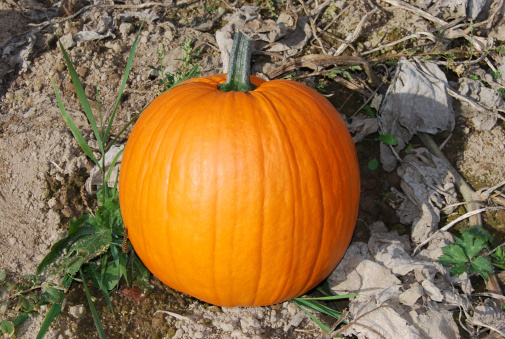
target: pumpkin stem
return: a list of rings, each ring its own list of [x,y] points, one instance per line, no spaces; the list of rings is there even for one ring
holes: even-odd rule
[[[226,82],[218,86],[219,89],[226,92],[231,91],[238,91],[247,92],[255,89],[256,87],[250,80],[250,65],[251,55],[252,39],[240,31],[235,34],[235,35],[229,62]]]

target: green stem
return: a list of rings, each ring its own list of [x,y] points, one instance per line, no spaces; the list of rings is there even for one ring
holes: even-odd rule
[[[248,36],[239,31],[235,35],[230,58],[226,82],[218,86],[219,89],[226,92],[231,91],[238,91],[247,92],[255,89],[256,87],[250,80],[250,65],[252,41]]]

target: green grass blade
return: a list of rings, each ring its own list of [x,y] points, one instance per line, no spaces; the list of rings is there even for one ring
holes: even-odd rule
[[[110,148],[117,140],[124,131],[139,117],[148,105],[146,105],[142,110],[133,117],[130,120],[120,131],[111,142],[110,142],[105,150],[107,152]]]
[[[129,56],[123,77],[118,97],[117,98],[115,106],[111,115],[108,122],[107,129],[104,136],[104,140],[108,139],[117,110],[119,106],[120,100],[122,96],[131,68],[135,51],[137,46],[141,30],[144,22],[142,22],[131,50]]]
[[[331,316],[336,319],[339,319],[342,314],[341,312],[332,309],[326,306],[320,304],[314,301],[309,300],[299,299],[293,299],[293,301],[298,305],[304,306],[312,309],[317,311]]]
[[[63,118],[67,124],[79,145],[83,151],[97,166],[101,168],[99,162],[94,155],[91,149],[85,140],[83,136],[77,127],[64,107],[60,97],[56,86],[53,80],[51,79],[55,92],[58,105]]]
[[[53,304],[50,309],[45,318],[42,324],[36,337],[36,339],[43,339],[49,328],[54,319],[58,317],[60,313],[62,308],[62,304]]]
[[[95,280],[103,294],[106,302],[110,309],[113,315],[114,315],[114,311],[112,306],[111,303],[110,296],[103,280],[104,280],[105,270],[107,262],[108,255],[107,254],[102,258],[101,273],[101,274],[98,273],[95,268],[91,265],[89,267],[93,275],[94,280]]]
[[[122,150],[117,153],[112,162],[106,174],[105,183],[108,183],[113,170],[120,156],[123,154],[124,148]]]
[[[100,339],[106,339],[106,335],[95,307],[92,300],[91,295],[88,288],[83,274],[82,269],[79,269],[80,276],[85,289],[85,291],[88,301],[91,310],[95,325],[99,335]]]
[[[299,305],[298,306],[315,322],[325,333],[329,333],[330,329],[329,327],[324,324],[312,314],[306,310],[303,306]]]
[[[345,295],[338,295],[321,297],[307,298],[298,298],[296,299],[311,300],[333,300],[346,299],[358,296],[358,294],[347,294]]]
[[[22,314],[13,320],[12,321],[13,325],[15,326],[19,326],[21,324],[29,318],[30,312],[23,312]]]
[[[88,119],[91,125],[99,146],[102,152],[104,151],[104,147],[100,133],[98,129],[87,98],[82,85],[68,55],[58,36],[59,45],[62,52],[68,68],[77,96]]]

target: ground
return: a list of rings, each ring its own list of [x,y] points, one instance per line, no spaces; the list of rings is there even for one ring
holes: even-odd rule
[[[225,26],[235,9],[224,2],[209,0],[202,3],[194,1],[162,2],[157,6],[142,6],[139,1],[127,1],[118,5],[97,1],[87,2],[76,0],[63,1],[59,8],[51,1],[7,1],[0,3],[0,48],[3,52],[0,65],[0,269],[7,270],[8,278],[15,282],[23,275],[32,275],[52,245],[66,234],[69,220],[80,216],[86,209],[81,192],[93,164],[82,152],[59,112],[53,83],[70,115],[87,140],[93,145],[91,129],[82,111],[54,33],[48,25],[43,25],[49,15],[55,23],[54,27],[68,51],[97,119],[99,105],[105,114],[114,107],[129,53],[141,24],[145,19],[125,91],[113,129],[114,134],[163,90],[149,65],[159,66],[157,50],[161,44],[165,50],[164,62],[172,73],[181,68],[182,44],[191,38],[193,48],[200,48],[200,67],[203,75],[222,73],[222,62],[215,32]],[[91,290],[108,337],[184,337],[311,338],[323,336],[323,332],[292,303],[249,309],[226,309],[207,304],[173,290],[151,277],[154,290],[144,301],[138,302],[114,290],[111,294],[114,316],[97,290]],[[476,190],[498,184],[505,176],[505,136],[503,119],[488,130],[479,130],[454,99],[457,117],[454,133],[444,149],[449,159]],[[392,187],[401,190],[398,173],[369,168],[370,161],[380,158],[376,133],[356,144],[360,165],[362,190],[359,216],[353,241],[367,241],[370,235],[367,225],[379,220],[402,235],[409,235],[410,225],[402,224],[390,202]],[[381,8],[365,24],[359,37],[351,43],[362,52],[399,39],[412,33],[433,30],[433,24],[401,9]],[[97,338],[82,285],[76,283],[65,301],[62,315],[47,337]],[[363,71],[350,69],[350,76],[364,90],[360,93],[320,75],[297,79],[320,90],[342,114],[350,119],[365,101],[363,93],[372,93]],[[333,53],[370,8],[337,1],[320,14],[318,25],[329,24],[328,32],[339,39],[328,38],[325,48]],[[306,44],[292,54],[279,52],[259,53],[252,58],[265,74],[293,57],[321,53],[319,43],[315,40]],[[398,59],[385,56],[418,52],[423,49],[407,41],[366,56],[367,61],[381,60],[390,68]],[[496,245],[504,241],[505,210],[485,213],[485,224],[495,237]],[[257,1],[249,4],[260,5],[263,18],[275,20],[286,7],[285,2]],[[45,308],[24,323],[19,330],[20,337],[34,338],[42,322]],[[83,31],[94,31],[107,36],[102,39],[76,42],[76,34]],[[496,36],[496,45],[503,44],[503,31],[491,28],[476,32],[483,36]],[[481,61],[478,79],[495,83],[487,64]],[[448,80],[457,83],[459,75],[454,68],[444,67]],[[181,320],[155,311],[168,311],[186,316],[191,320]],[[303,76],[311,72],[310,67],[293,71],[292,76]],[[441,10],[433,14],[448,21],[452,14]],[[374,70],[389,83],[381,66],[374,64]],[[504,67],[503,55],[494,53],[496,58],[498,67]],[[458,48],[466,43],[464,39],[454,40],[451,47]],[[414,148],[423,147],[420,139],[414,138],[410,141]],[[440,144],[449,133],[434,136]],[[129,129],[120,142],[126,141]],[[454,217],[443,216],[442,222]],[[499,14],[493,22],[498,26]],[[331,327],[331,320],[323,318]]]

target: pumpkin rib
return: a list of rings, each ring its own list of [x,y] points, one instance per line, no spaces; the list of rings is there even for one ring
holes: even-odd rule
[[[313,165],[314,169],[316,170],[318,187],[318,194],[322,201],[322,207],[319,203],[321,216],[320,217],[321,223],[317,232],[319,235],[317,240],[317,244],[313,246],[319,250],[316,253],[315,260],[312,261],[312,268],[310,269],[311,273],[310,273],[305,285],[301,290],[306,291],[313,284],[312,280],[314,279],[316,267],[318,266],[322,253],[321,248],[325,239],[324,234],[326,230],[327,233],[326,216],[324,207],[325,195],[323,189],[323,185],[321,181],[321,176],[320,169],[317,165],[312,147],[310,147],[311,143],[307,138],[305,134],[302,134],[304,138],[304,145],[308,146],[309,152]],[[302,95],[306,97],[307,101],[311,103],[303,105],[306,106],[311,107],[310,104],[313,104],[315,100],[312,96],[308,96],[305,92],[301,91],[297,88],[298,95]],[[304,121],[303,125],[308,125],[307,115],[300,114]]]
[[[326,229],[325,220],[326,217],[324,207],[325,195],[322,186],[320,169],[314,157],[315,152],[310,146],[311,144],[308,139],[304,129],[300,126],[309,126],[309,119],[306,119],[308,115],[298,114],[292,118],[298,118],[303,120],[297,121],[297,126],[296,126],[299,131],[302,141],[301,145],[305,146],[304,151],[305,152],[310,155],[310,159],[314,170],[318,180],[317,181],[318,185],[317,194],[323,203],[322,204],[318,204],[321,215],[320,219],[321,223],[319,223],[317,230],[313,230],[319,235],[317,241],[316,239],[317,244],[313,244],[313,247],[318,249],[315,253],[314,261],[312,259],[312,267],[302,290],[305,291],[313,284],[312,280],[314,279],[315,273],[314,273],[321,256],[321,249],[324,239],[324,233]],[[301,100],[302,96],[304,96],[306,101],[303,105],[305,107],[309,107],[315,101],[313,97],[308,95],[304,92],[300,91],[299,88],[294,88],[297,92],[297,98]],[[270,91],[269,94],[274,98],[276,102],[281,102],[284,104],[281,97],[278,96],[279,91]],[[297,112],[297,111],[287,106],[283,106],[281,111],[286,112]]]
[[[293,200],[294,203],[292,207],[293,211],[292,239],[292,243],[299,243],[296,238],[299,238],[297,229],[299,229],[298,220],[303,220],[303,214],[300,216],[303,211],[303,209],[298,208],[298,203],[303,195],[301,187],[301,180],[298,161],[294,147],[289,134],[288,129],[279,112],[269,96],[273,94],[270,92],[267,94],[257,91],[256,93],[261,94],[262,99],[270,106],[271,112],[270,116],[275,116],[276,120],[274,126],[281,129],[283,133],[277,133],[285,139],[281,143],[284,147],[285,158],[290,160],[285,162],[290,165],[289,167],[290,181],[294,197]],[[290,257],[289,264],[290,262],[288,276],[293,276],[296,267],[295,254],[296,246],[291,245]],[[283,297],[289,293],[285,290],[289,288],[289,284],[278,284],[282,287],[281,292],[276,295]]]
[[[311,93],[301,89],[299,85],[290,81],[283,81],[291,90],[295,90],[299,93],[297,97],[301,100],[301,96],[307,98],[311,103],[316,105],[325,118],[325,120],[329,122],[336,135],[342,135],[343,132],[347,134],[346,130],[342,131],[343,127],[343,123],[336,124],[336,120],[341,118],[336,116],[330,117],[331,113],[328,111],[328,107],[323,106],[321,103],[314,99],[314,97]],[[335,144],[331,142],[331,148],[335,154],[342,154],[342,151],[345,155],[348,159],[350,154],[346,154],[346,148],[340,143]],[[344,218],[342,221],[342,225],[347,225],[354,216],[348,213],[344,213]],[[337,176],[337,179],[347,177],[350,173],[350,168],[348,163],[344,166],[345,175],[341,175]],[[333,237],[340,238],[343,231],[343,227],[338,227],[337,229],[338,235],[333,235]],[[313,271],[318,266],[320,258],[321,251],[319,251],[317,261],[313,267]],[[341,252],[337,253],[331,258],[332,262],[335,261],[335,258],[340,256],[343,254]],[[344,183],[340,182],[337,184],[341,187],[347,186]],[[323,233],[328,233],[328,228],[323,228]],[[353,196],[355,189],[350,189],[350,192]],[[304,288],[308,288],[311,283],[309,279],[307,286]],[[328,237],[323,234],[322,241]],[[308,103],[303,106],[312,107]],[[270,94],[277,92],[275,91],[271,91]],[[336,130],[337,127],[340,131]],[[330,266],[326,269],[329,270]],[[333,110],[335,108],[330,108]],[[337,114],[339,112],[334,112]],[[320,169],[316,167],[318,170]],[[328,274],[332,272],[330,271]]]

